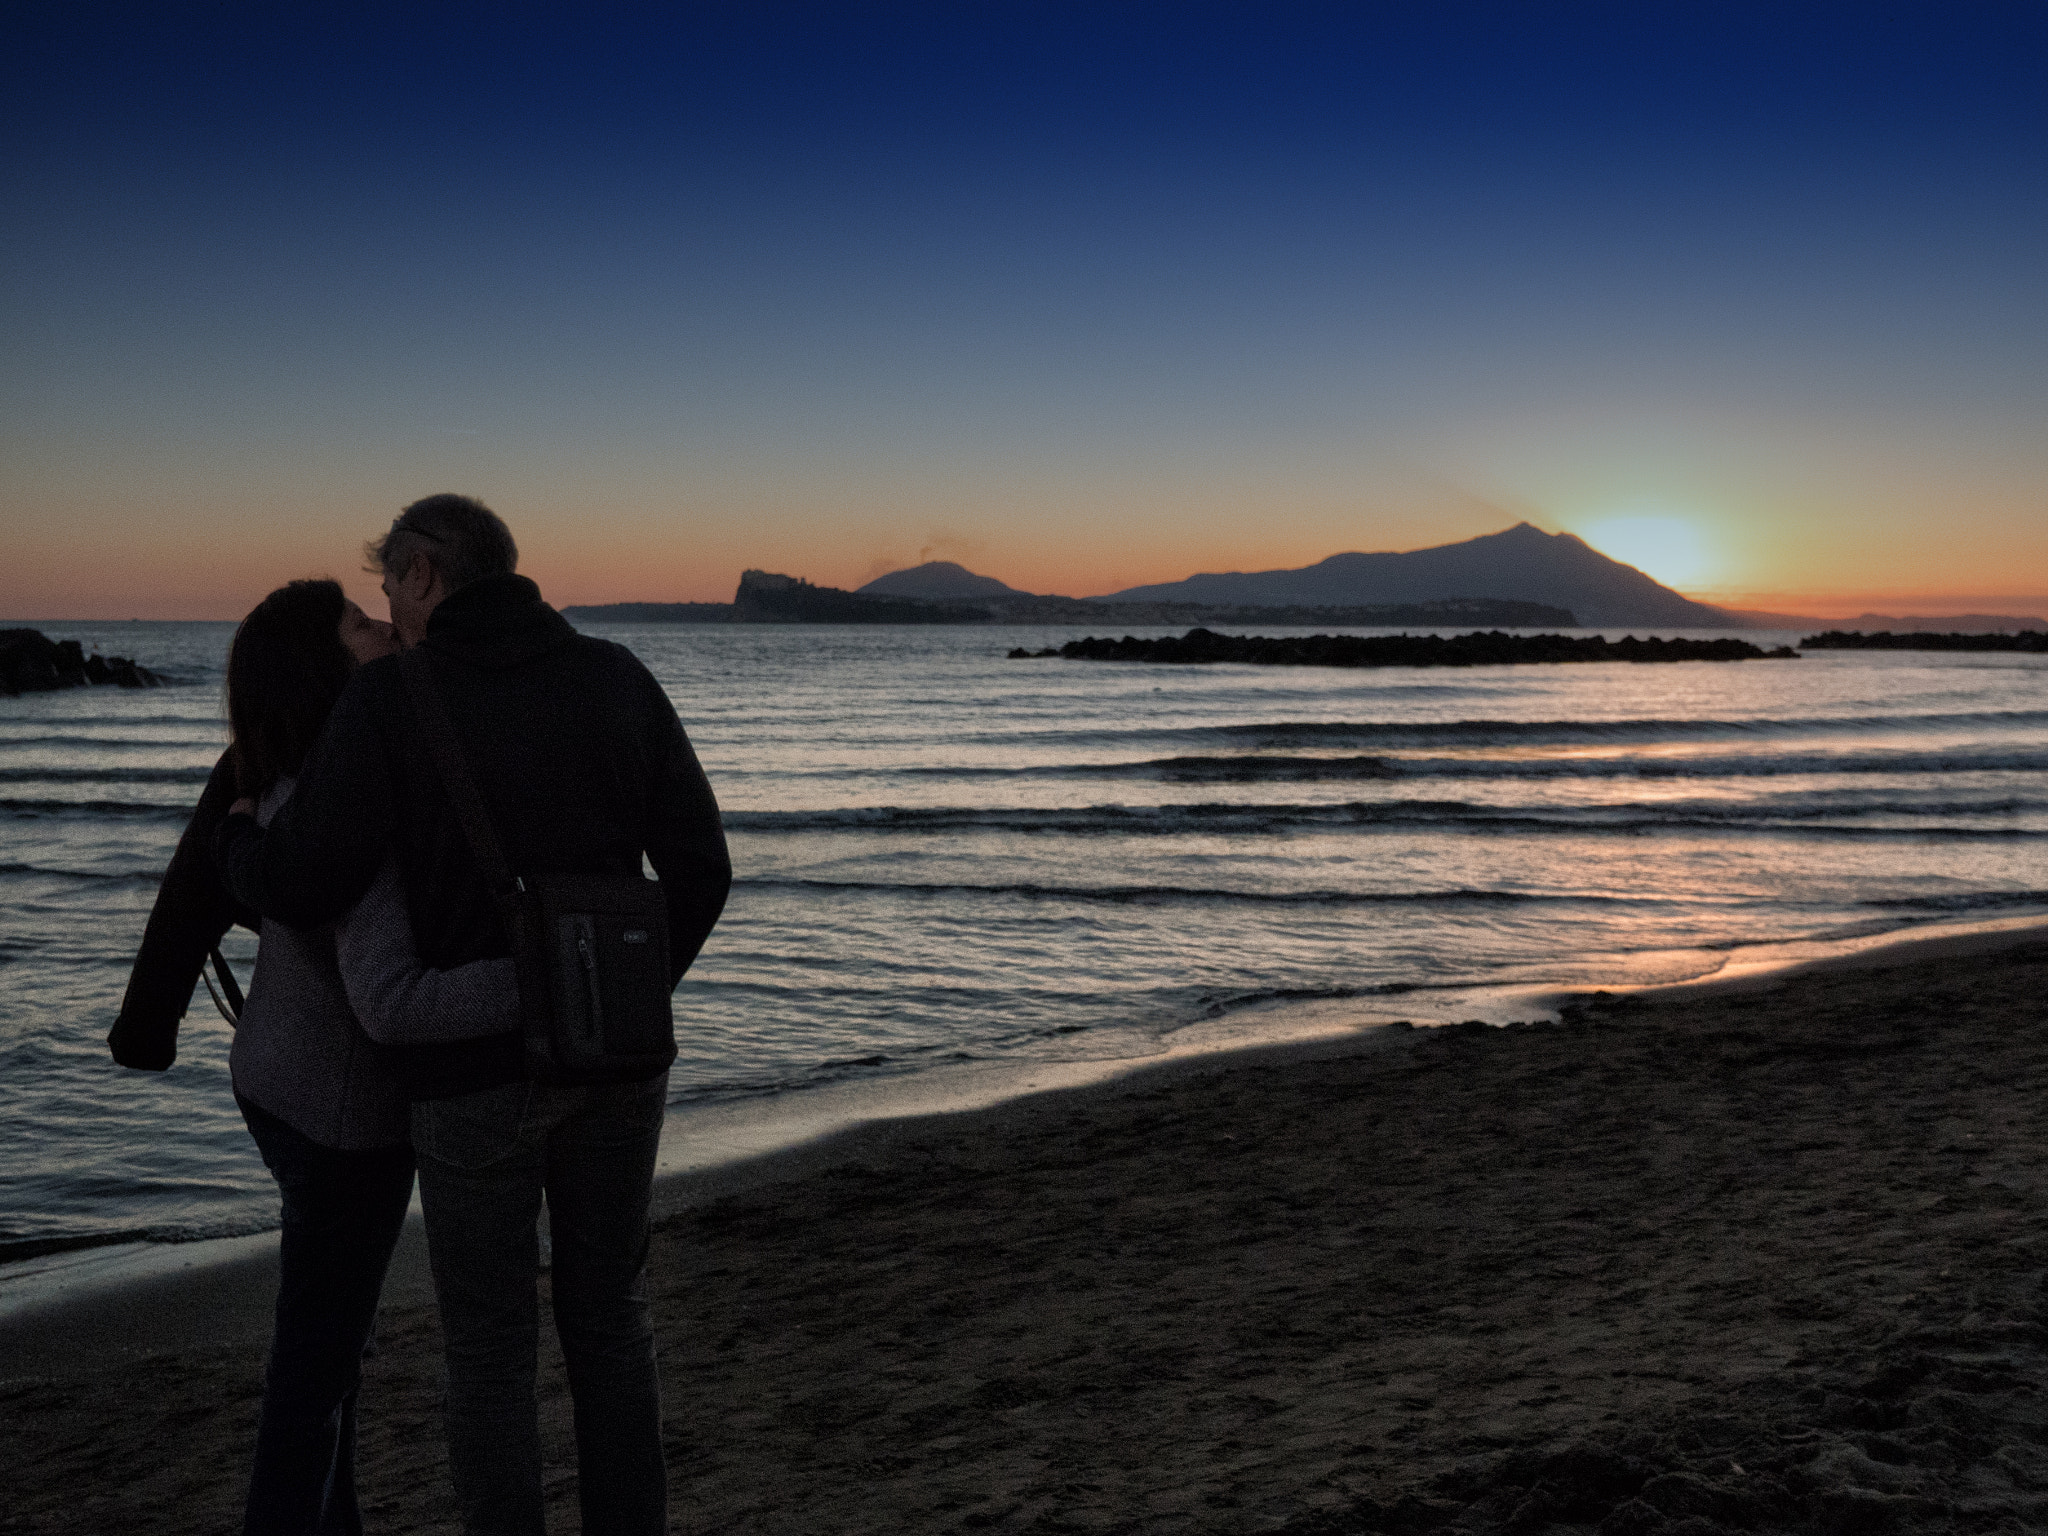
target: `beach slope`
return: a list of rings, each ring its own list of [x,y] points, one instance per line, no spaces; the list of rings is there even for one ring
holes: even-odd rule
[[[1792,978],[1764,991],[1593,1002],[1555,1025],[1418,1031],[1193,1064],[972,1113],[874,1126],[747,1175],[669,1185],[650,1270],[663,1346],[676,1528],[699,1532],[1371,1532],[1591,1530],[1706,1536],[1713,1530],[1968,1530],[2048,1524],[2048,1145],[2048,945]],[[141,1319],[126,1359],[0,1342],[10,1531],[212,1531],[234,1524],[260,1380],[261,1346],[186,1339],[154,1350]],[[438,1432],[438,1345],[431,1305],[401,1300],[366,1371],[362,1481],[372,1530],[453,1530]],[[568,1409],[558,1370],[544,1384],[557,1531],[576,1528]]]

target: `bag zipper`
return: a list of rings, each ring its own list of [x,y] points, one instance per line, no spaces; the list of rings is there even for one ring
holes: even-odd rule
[[[590,1009],[589,1014],[590,1026],[585,1034],[595,1034],[601,1024],[602,1010],[601,992],[596,959],[587,926],[583,926],[577,937],[577,948],[584,970],[589,995]]]

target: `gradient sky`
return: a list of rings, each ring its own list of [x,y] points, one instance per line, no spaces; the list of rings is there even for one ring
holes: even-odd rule
[[[367,597],[358,550],[410,498],[445,488],[483,496],[512,522],[530,572],[555,602],[726,598],[746,565],[848,586],[922,558],[953,558],[1026,589],[1083,595],[1210,570],[1299,566],[1340,550],[1418,548],[1529,521],[1635,551],[1649,573],[1711,599],[1816,611],[2048,611],[2048,12],[2041,4],[1280,3],[593,6],[11,4],[1,25],[0,616],[235,617],[285,577],[331,571]]]

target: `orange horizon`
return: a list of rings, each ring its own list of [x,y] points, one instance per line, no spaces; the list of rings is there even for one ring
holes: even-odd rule
[[[1120,519],[1103,507],[1080,507],[1010,519],[983,516],[942,527],[912,516],[807,515],[799,508],[722,509],[694,517],[648,506],[593,506],[535,497],[536,504],[499,503],[521,544],[521,567],[558,607],[631,602],[730,602],[742,569],[763,568],[846,589],[931,559],[948,559],[1026,592],[1087,597],[1206,572],[1300,569],[1344,550],[1417,550],[1496,533],[1523,517],[1550,531],[1578,531],[1573,519],[1479,503],[1364,516],[1311,507],[1272,517],[1255,531],[1222,516],[1170,522],[1155,508]],[[16,519],[0,571],[0,613],[14,623],[238,619],[276,585],[303,576],[334,576],[367,611],[383,612],[377,580],[362,569],[362,541],[389,516],[362,516],[358,497],[330,495],[284,512],[255,513],[224,506],[166,507],[149,519],[107,507],[58,519]],[[2006,520],[1935,536],[1923,530],[1844,546],[1817,527],[1756,528],[1734,517],[1693,519],[1727,549],[1711,581],[1659,574],[1655,557],[1630,562],[1684,596],[1713,605],[1820,618],[1981,613],[2048,619],[2048,561],[2035,557],[2040,535]]]
[[[292,568],[236,592],[155,593],[149,600],[118,592],[88,595],[75,589],[45,588],[46,602],[11,594],[0,596],[0,627],[40,624],[239,620],[265,593],[288,580],[306,576],[332,576],[367,611],[382,617],[385,605],[376,579],[362,572],[332,566]],[[1935,591],[1727,591],[1675,588],[1682,596],[1720,608],[1775,613],[1829,621],[1855,619],[1869,614],[1935,617],[1976,614],[2048,620],[2048,594]],[[615,603],[730,602],[739,572],[723,587],[681,591],[647,587],[643,580],[596,585],[588,572],[575,573],[582,579],[553,580],[544,564],[522,562],[522,568],[556,607],[598,606]],[[793,569],[785,571],[823,585],[854,589],[872,576],[840,576]],[[1081,597],[1119,588],[1098,585],[1058,594]],[[1009,581],[1000,571],[979,571]]]

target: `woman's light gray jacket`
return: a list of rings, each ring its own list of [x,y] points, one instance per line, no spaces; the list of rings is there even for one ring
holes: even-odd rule
[[[309,930],[296,930],[269,919],[263,920],[257,964],[230,1053],[234,1091],[321,1145],[350,1151],[397,1145],[407,1140],[409,1106],[387,1045],[448,1042],[501,1033],[516,1024],[518,1005],[514,963],[509,959],[482,960],[446,972],[423,967],[415,948],[411,920],[395,862],[388,861],[367,892],[340,922]],[[286,778],[265,795],[258,818],[266,823],[289,796],[294,781]]]

